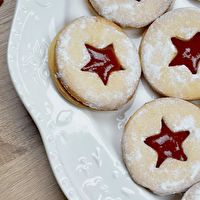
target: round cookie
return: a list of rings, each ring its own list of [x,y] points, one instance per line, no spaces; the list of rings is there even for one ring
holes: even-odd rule
[[[159,195],[169,195],[182,192],[200,180],[200,109],[191,103],[180,99],[172,98],[161,98],[146,104],[135,113],[128,121],[125,128],[122,140],[122,149],[124,161],[131,176],[135,182]]]
[[[98,110],[116,110],[128,102],[132,97],[137,87],[140,78],[141,72],[139,57],[137,51],[132,42],[118,26],[111,22],[100,17],[83,17],[76,20],[62,30],[56,37],[52,43],[49,50],[49,66],[51,74],[57,88],[64,97],[75,105],[81,105]]]
[[[167,11],[174,0],[150,0],[152,1],[146,0],[89,0],[92,6],[98,13],[100,15],[121,25],[122,26],[127,27],[133,27],[137,28],[144,27],[151,23],[152,22],[157,18]]]
[[[200,62],[200,10],[196,8],[181,8],[167,13],[155,21],[149,28],[145,35],[141,44],[140,55],[141,53],[141,62],[144,75],[154,90],[165,96],[178,97],[187,100],[196,100],[200,99],[200,69],[199,71]]]
[[[183,200],[199,200],[200,198],[200,183],[197,183],[197,184],[191,187],[184,195],[182,199]]]

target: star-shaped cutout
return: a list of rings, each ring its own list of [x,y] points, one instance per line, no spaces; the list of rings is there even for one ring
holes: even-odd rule
[[[169,65],[169,67],[172,67],[180,65],[184,65],[190,70],[192,74],[196,74],[200,65],[200,32],[196,33],[191,39],[187,40],[182,40],[175,37],[171,38],[172,43],[173,43],[177,50],[177,54],[174,59],[173,59]]]
[[[85,44],[86,47],[90,56],[90,60],[88,64],[81,69],[82,71],[96,73],[102,81],[104,85],[107,85],[109,77],[110,76],[112,72],[123,70],[123,69],[115,54],[114,48],[112,44],[102,49],[98,49],[94,47],[87,44]]]
[[[183,149],[182,145],[185,139],[189,136],[190,132],[189,131],[185,131],[175,132],[171,131],[169,127],[168,127],[163,119],[161,123],[162,125],[161,129],[160,134],[154,135],[147,138],[146,139],[144,142],[145,144],[149,146],[157,152],[158,157],[157,161],[156,168],[159,168],[164,161],[168,158],[171,158],[182,161],[187,161],[187,157],[184,152]]]

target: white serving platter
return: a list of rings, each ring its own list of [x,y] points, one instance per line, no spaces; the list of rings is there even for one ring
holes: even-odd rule
[[[159,197],[144,189],[134,183],[129,176],[122,160],[120,143],[124,125],[129,116],[146,102],[158,97],[150,88],[143,78],[141,81],[133,102],[130,103],[121,110],[114,112],[97,112],[78,108],[68,103],[59,95],[50,78],[48,68],[48,57],[47,53],[50,42],[61,28],[66,24],[78,17],[92,15],[86,0],[18,0],[17,6],[10,37],[8,49],[8,62],[11,78],[20,97],[36,124],[41,134],[52,169],[61,188],[69,200],[162,200],[180,200],[182,196]],[[200,7],[200,3],[194,0],[176,0],[173,8],[193,6]],[[125,30],[138,48],[143,30],[130,30]]]

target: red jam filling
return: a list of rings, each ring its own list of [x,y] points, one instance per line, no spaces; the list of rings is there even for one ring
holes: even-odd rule
[[[187,131],[174,132],[170,130],[163,119],[162,120],[162,125],[160,134],[154,135],[147,138],[146,139],[144,142],[144,143],[156,151],[158,156],[156,167],[157,168],[159,168],[164,161],[168,158],[171,158],[182,161],[187,161],[187,157],[184,152],[183,149],[182,144],[187,137],[188,137],[190,133],[191,132]]]
[[[3,4],[4,0],[0,0],[0,6]]]
[[[113,45],[112,44],[102,49],[98,49],[87,44],[85,45],[90,55],[90,60],[88,64],[81,69],[82,71],[96,73],[105,85],[107,85],[109,77],[113,72],[123,70],[123,69],[121,65],[116,56]]]
[[[177,50],[177,54],[174,59],[173,59],[169,65],[171,67],[177,66],[180,65],[184,65],[190,70],[192,74],[196,74],[200,65],[200,32],[197,33],[197,34],[193,36],[190,40],[182,40],[175,37],[171,38],[172,43],[173,43]]]

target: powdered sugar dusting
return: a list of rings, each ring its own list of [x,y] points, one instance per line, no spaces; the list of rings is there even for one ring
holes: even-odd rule
[[[98,13],[106,18],[114,21],[123,26],[138,27],[143,27],[147,25],[153,21],[167,10],[170,6],[173,1],[174,0],[144,0],[139,2],[135,0],[118,0],[114,1],[110,0],[90,0],[91,3]],[[154,6],[151,5],[153,4]]]
[[[163,64],[164,63],[168,63],[170,58],[170,53],[168,52],[175,51],[175,49],[173,45],[172,45],[170,41],[163,43],[164,33],[158,30],[155,37],[157,42],[155,43],[157,44],[152,44],[148,43],[148,42],[144,44],[143,53],[143,60],[144,66],[148,66],[149,67],[145,68],[146,73],[151,77],[154,77],[152,81],[160,80],[163,67],[164,66],[160,65],[160,62],[156,59],[159,55],[162,59]],[[153,57],[153,61],[152,59]]]
[[[145,187],[150,189],[154,192],[161,195],[168,195],[174,193],[179,193],[184,191],[193,184],[200,180],[200,163],[198,153],[200,150],[200,110],[190,103],[182,100],[169,98],[161,98],[149,103],[142,107],[139,111],[135,113],[126,126],[126,129],[122,140],[123,150],[123,154],[125,162],[133,179],[138,183]],[[187,161],[180,161],[170,158],[172,153],[171,151],[167,150],[163,153],[169,157],[159,168],[156,168],[157,154],[154,150],[148,147],[144,142],[146,138],[151,136],[160,132],[161,119],[165,119],[169,126],[174,132],[185,131],[189,131],[190,134],[183,144],[183,149],[188,159]],[[155,141],[162,146],[166,141],[170,140],[170,136],[163,136]],[[181,149],[177,149],[178,152]]]
[[[192,168],[192,172],[193,172],[191,176],[192,181],[199,173],[200,171],[200,161],[197,161],[197,162],[193,164]]]
[[[192,27],[182,27],[181,26],[180,31],[184,36],[185,34],[185,38],[188,39],[192,38],[198,31],[198,28]]]
[[[78,63],[74,63],[70,56],[70,53],[66,53],[71,51],[69,50],[70,45],[73,41],[72,40],[73,32],[77,29],[84,32],[87,27],[87,23],[95,23],[95,17],[84,17],[86,18],[81,18],[81,23],[73,23],[66,27],[64,29],[59,36],[58,41],[57,39],[56,57],[58,68],[62,71],[63,68],[65,67],[66,63],[70,65],[71,65],[72,68],[75,64],[78,65],[76,64],[80,65],[77,67],[81,68],[84,64],[88,62],[90,58],[90,56],[85,47],[82,50],[82,54],[83,56],[80,62]],[[80,21],[80,19],[79,18],[76,22]],[[87,35],[86,36],[87,38]]]
[[[63,80],[68,83],[68,87],[73,90],[84,100],[83,104],[96,109],[115,109],[126,103],[132,96],[137,86],[140,77],[141,71],[139,58],[136,49],[129,38],[115,25],[101,18],[95,17],[83,17],[78,19],[64,29],[58,37],[56,49],[56,58],[59,71]],[[104,48],[111,44],[113,44],[116,55],[119,60],[124,70],[113,72],[109,77],[108,84],[104,86],[96,73],[82,72],[81,70],[90,60],[90,55],[84,44],[89,44],[97,48]]]
[[[196,90],[200,89],[200,70],[198,70],[197,74],[192,74],[190,70],[184,65],[169,67],[170,63],[177,53],[177,49],[173,44],[171,40],[174,37],[180,38],[184,40],[190,39],[198,32],[200,32],[200,10],[193,8],[184,8],[169,12],[164,15],[153,23],[148,30],[143,40],[142,45],[141,51],[142,57],[142,63],[143,69],[145,76],[151,85],[159,92],[168,96],[172,96],[190,100],[199,99],[199,94],[193,91]],[[191,58],[195,65],[196,66],[200,65],[199,58],[200,59],[198,54],[196,58]],[[190,49],[186,49],[184,56],[189,56]]]
[[[181,181],[177,181],[171,182],[173,181],[167,181],[161,184],[161,188],[164,190],[169,190],[167,189],[175,188],[180,185],[184,184],[185,180],[179,180]]]
[[[200,139],[200,127],[197,127],[194,117],[192,115],[188,116],[184,117],[185,118],[179,117],[181,118],[180,123],[175,126],[174,129],[175,131],[179,131],[188,130],[198,139]]]

